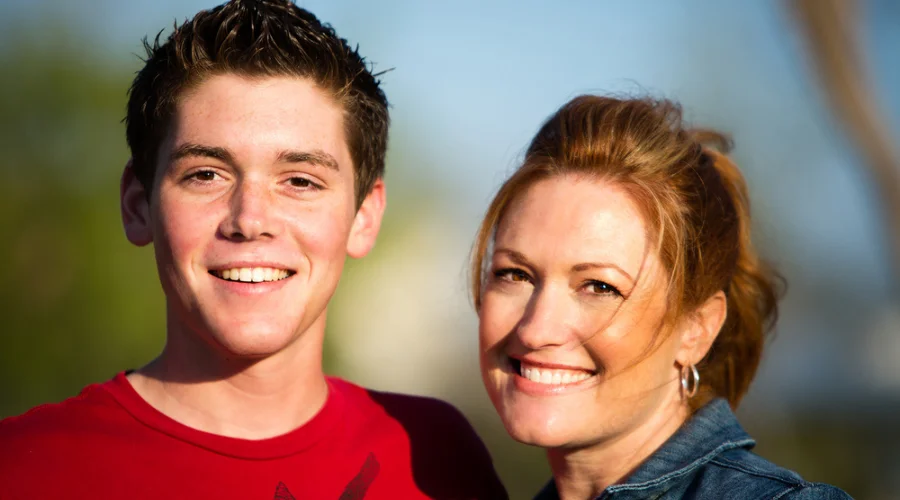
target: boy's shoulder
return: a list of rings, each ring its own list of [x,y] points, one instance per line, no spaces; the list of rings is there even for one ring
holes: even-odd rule
[[[101,384],[93,384],[86,387],[77,395],[60,402],[39,405],[18,416],[13,416],[0,420],[0,442],[5,443],[3,448],[24,442],[33,442],[39,438],[51,439],[62,433],[83,433],[104,425],[104,416],[115,410],[117,405]]]
[[[331,378],[329,382],[334,389],[348,399],[349,406],[358,408],[357,415],[367,415],[363,427],[369,432],[376,432],[381,429],[394,429],[388,433],[393,441],[399,435],[408,449],[416,479],[426,490],[447,492],[451,491],[464,497],[507,499],[505,490],[497,475],[489,452],[474,428],[464,414],[452,404],[436,398],[367,389],[347,381]],[[473,492],[480,492],[474,496],[467,496]]]
[[[87,386],[77,395],[61,402],[37,406],[20,415],[0,420],[0,492],[12,484],[39,484],[47,474],[60,478],[96,457],[99,437],[115,434],[126,414],[100,383]]]
[[[399,423],[410,437],[436,444],[442,441],[451,440],[455,442],[462,437],[477,441],[478,445],[483,446],[474,429],[464,414],[451,403],[433,397],[406,394],[368,389],[342,379],[329,378],[330,385],[345,398],[348,405],[354,407],[356,414],[368,420],[367,425],[378,424],[372,420],[389,421]]]

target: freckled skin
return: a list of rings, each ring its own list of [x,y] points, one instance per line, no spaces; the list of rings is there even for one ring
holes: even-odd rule
[[[687,416],[678,388],[678,371],[675,360],[681,346],[679,335],[670,335],[654,345],[666,308],[666,273],[648,237],[644,216],[627,190],[608,182],[567,175],[538,182],[512,202],[498,226],[495,245],[479,315],[482,374],[487,390],[508,431],[516,440],[549,448],[590,448],[614,442],[636,440],[643,444],[671,421],[676,427]],[[596,371],[594,382],[577,391],[559,395],[536,396],[517,390],[508,362],[508,356],[527,356],[540,361]],[[525,274],[503,274],[505,269],[516,269]],[[602,264],[598,267],[578,268],[583,263]],[[528,260],[524,262],[510,256],[515,252]],[[648,346],[658,346],[648,354]]]
[[[385,204],[385,185],[379,178],[357,209],[353,165],[344,131],[344,112],[332,97],[306,79],[283,76],[250,78],[230,73],[210,77],[179,97],[167,137],[160,146],[153,189],[150,198],[129,164],[123,172],[121,195],[122,220],[128,239],[137,246],[153,243],[160,280],[166,295],[167,317],[166,344],[160,356],[127,377],[140,396],[159,411],[184,425],[220,435],[248,439],[262,439],[284,434],[308,422],[324,404],[329,391],[321,364],[327,305],[337,285],[346,257],[361,258],[374,246]],[[242,283],[220,279],[214,273],[226,269],[265,267],[289,271],[287,279],[261,283]]]
[[[353,165],[346,143],[342,111],[331,99],[307,80],[285,77],[250,79],[234,75],[212,77],[180,99],[170,133],[160,149],[157,177],[150,208],[152,234],[161,281],[166,292],[170,336],[196,335],[229,356],[264,357],[290,349],[308,330],[311,337],[298,345],[321,345],[327,303],[336,287],[347,253],[363,255],[372,242],[361,242],[354,231],[356,219]],[[272,261],[296,272],[278,291],[253,295],[236,294],[208,272],[211,267],[237,261]],[[323,166],[279,160],[279,152],[321,150],[336,160],[338,171]],[[171,154],[186,143],[227,149],[232,157],[229,161],[201,156],[190,156],[170,162]]]

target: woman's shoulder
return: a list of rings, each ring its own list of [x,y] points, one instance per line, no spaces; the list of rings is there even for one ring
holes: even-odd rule
[[[695,480],[721,488],[722,493],[739,491],[780,500],[810,500],[814,499],[835,500],[853,499],[847,493],[836,487],[826,484],[809,482],[792,470],[777,465],[745,448],[735,448],[716,455],[702,468]]]
[[[780,499],[785,500],[839,500],[852,499],[849,494],[838,488],[831,485],[820,483],[808,483],[798,488],[786,492]]]

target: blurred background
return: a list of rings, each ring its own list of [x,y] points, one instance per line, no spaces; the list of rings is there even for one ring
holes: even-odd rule
[[[388,165],[389,209],[377,249],[365,260],[350,262],[331,310],[326,356],[329,372],[374,388],[439,396],[453,402],[469,416],[493,453],[495,463],[513,498],[530,498],[550,476],[542,452],[510,441],[482,389],[477,363],[477,324],[466,287],[466,260],[478,223],[494,191],[514,167],[542,120],[569,98],[585,92],[647,93],[681,100],[691,121],[732,133],[736,143],[735,156],[747,175],[755,211],[756,237],[766,256],[786,275],[789,286],[780,320],[754,386],[738,414],[758,441],[757,452],[814,480],[834,483],[860,499],[900,499],[900,296],[896,277],[898,214],[896,143],[900,135],[900,3],[893,0],[720,2],[715,0],[524,2],[301,1],[382,70],[393,119]],[[130,78],[141,66],[141,39],[214,5],[216,0],[93,0],[89,2],[2,0],[0,7],[0,229],[0,302],[5,319],[0,350],[0,418],[76,394],[85,385],[148,362],[161,348],[164,340],[163,302],[151,250],[130,247],[120,229],[117,180],[128,156],[122,121]]]

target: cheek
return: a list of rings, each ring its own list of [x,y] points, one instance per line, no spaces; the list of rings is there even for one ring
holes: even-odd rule
[[[660,345],[660,341],[664,341],[663,321],[664,309],[656,305],[636,301],[624,305],[607,318],[601,330],[585,343],[589,353],[604,360],[607,368],[614,372],[623,370],[639,361],[656,355],[666,350],[666,345]]]
[[[604,379],[598,397],[604,404],[617,401],[623,404],[612,405],[616,412],[623,411],[628,414],[630,407],[647,399],[652,400],[662,391],[671,378],[674,360],[671,352],[670,339],[660,340],[653,337],[653,329],[636,329],[623,333],[618,332],[614,335],[601,336],[585,344],[585,348],[598,367],[602,367]]]
[[[643,352],[647,351],[649,340],[641,332],[627,328],[619,328],[618,325],[613,325],[587,340],[584,344],[591,357],[601,361],[603,366],[610,372],[614,373],[635,362]]]
[[[217,230],[217,219],[214,211],[207,207],[202,210],[192,206],[163,200],[157,213],[154,235],[154,244],[157,249],[157,254],[163,252],[170,255],[170,259],[179,260],[180,257],[189,256],[195,253],[204,247],[209,239],[214,238]]]
[[[525,309],[512,297],[494,292],[487,291],[483,296],[479,316],[479,339],[483,350],[493,349],[505,339],[514,329],[521,319]]]
[[[291,216],[289,220],[289,226],[294,235],[302,244],[304,251],[311,255],[318,255],[331,257],[337,254],[343,255],[346,250],[347,241],[352,221],[352,217],[336,210],[308,210]]]

